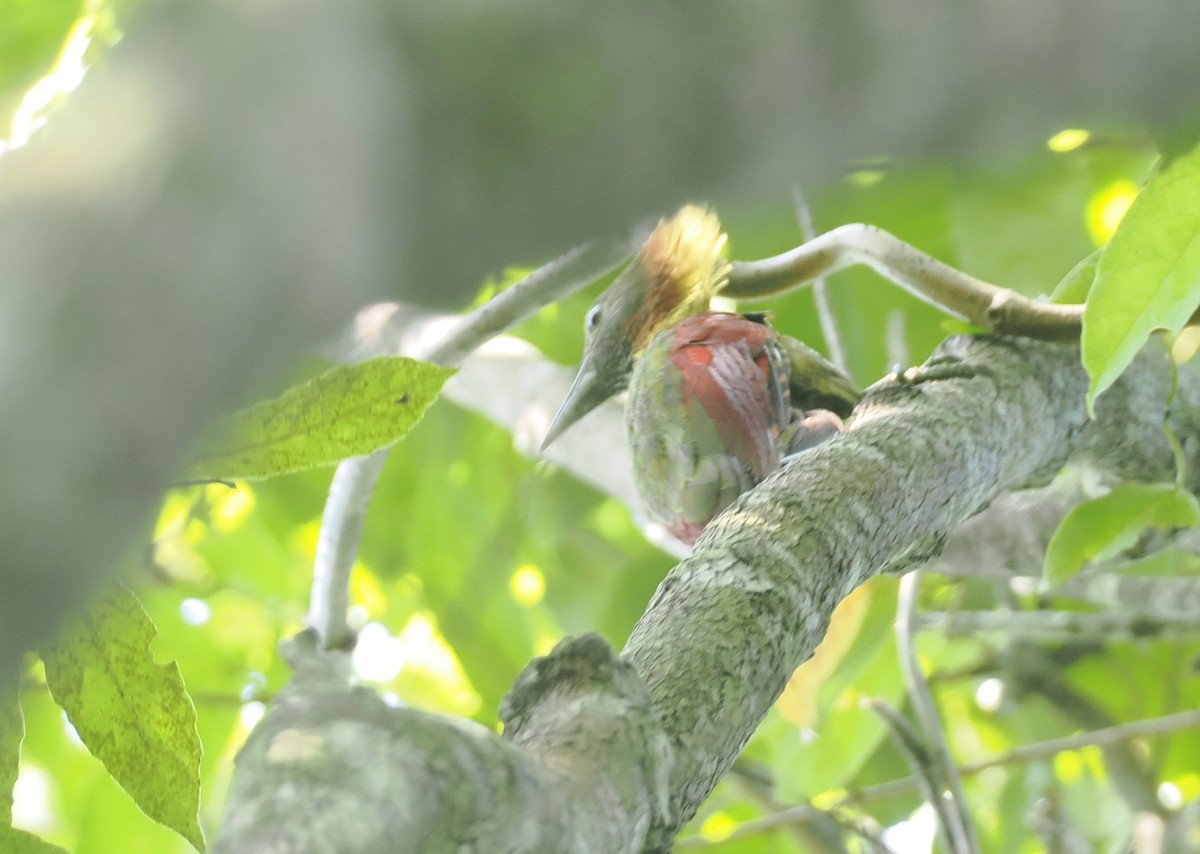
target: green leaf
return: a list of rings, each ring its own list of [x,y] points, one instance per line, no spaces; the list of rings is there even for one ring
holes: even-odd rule
[[[335,463],[349,457],[366,455],[399,441],[418,422],[454,369],[402,357],[383,357],[353,365],[337,367],[311,381],[295,386],[278,397],[255,405],[232,416],[223,432],[228,438],[191,469],[190,477],[217,479],[259,479]]]
[[[13,796],[12,792],[18,776],[21,743],[24,737],[24,720],[15,679],[10,682],[0,681],[0,828],[11,823]]]
[[[1108,559],[1134,544],[1147,528],[1164,529],[1200,525],[1200,502],[1190,493],[1180,490],[1172,484],[1127,483],[1119,486],[1106,495],[1080,504],[1067,515],[1051,539],[1045,558],[1043,572],[1044,583],[1048,586],[1056,586],[1071,577],[1089,562]]]
[[[1095,280],[1100,260],[1105,250],[1101,247],[1084,258],[1071,269],[1055,288],[1051,296],[1051,302],[1062,304],[1081,304],[1087,301],[1088,295]]]
[[[1136,560],[1112,568],[1113,573],[1125,576],[1156,577],[1180,577],[1200,575],[1200,555],[1176,548],[1166,548]]]
[[[1096,398],[1118,378],[1153,332],[1160,328],[1176,334],[1200,304],[1200,146],[1173,161],[1150,180],[1131,206],[1099,260],[1095,280],[1084,312],[1082,340],[1083,362],[1092,380],[1086,400],[1091,413]]]
[[[24,90],[48,71],[53,64],[80,12],[80,3],[76,0],[47,0],[33,4],[22,0],[0,0],[0,19],[6,22],[0,33],[0,100],[16,99],[14,90]],[[9,115],[7,111],[0,119],[7,135]]]
[[[23,830],[12,828],[0,828],[0,850],[8,854],[67,854],[66,850],[44,841],[35,835]]]
[[[55,701],[64,709],[85,745],[149,817],[176,831],[201,851],[205,843],[198,824],[201,745],[197,732],[196,713],[175,662],[161,666],[154,661],[149,645],[158,632],[135,595],[123,586],[115,586],[84,613],[55,645],[42,650],[48,688]]]
[[[15,678],[10,682],[0,682],[0,850],[9,854],[66,854],[63,849],[46,842],[26,831],[11,827],[13,798],[13,788],[18,778],[20,750],[25,731],[23,715]]]

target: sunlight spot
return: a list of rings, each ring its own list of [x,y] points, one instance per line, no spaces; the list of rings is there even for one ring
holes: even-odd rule
[[[373,622],[365,626],[359,635],[357,643],[352,654],[353,667],[356,674],[364,680],[378,682],[389,682],[397,676],[405,663],[404,644],[397,638],[392,636],[385,626],[377,622]]]
[[[976,703],[981,710],[988,712],[995,712],[1000,706],[1004,696],[1004,684],[1002,680],[997,678],[990,678],[983,681],[976,690],[975,699]]]
[[[1084,771],[1084,763],[1080,754],[1076,751],[1064,751],[1055,755],[1053,762],[1055,774],[1059,781],[1065,784],[1071,784],[1077,782],[1082,778]]]
[[[242,726],[247,732],[251,731],[261,721],[265,714],[266,706],[262,702],[256,701],[244,704],[239,713],[239,719]]]
[[[403,696],[415,700],[423,707],[431,707],[465,716],[477,714],[482,702],[466,674],[455,652],[438,630],[435,617],[428,611],[414,613],[397,637],[404,665],[396,685]]]
[[[87,70],[85,55],[93,39],[93,31],[98,19],[93,15],[85,15],[77,21],[68,36],[55,64],[46,75],[27,90],[12,118],[11,130],[7,142],[0,140],[0,154],[7,150],[19,148],[26,144],[35,132],[45,124],[47,115],[65,96],[76,89],[82,81]]]
[[[215,493],[211,488],[207,495],[212,505],[212,523],[214,528],[223,533],[231,533],[241,525],[254,509],[256,502],[255,492],[246,484],[239,484],[237,490],[220,487],[221,493]]]
[[[1157,796],[1160,803],[1169,810],[1177,810],[1183,805],[1184,801],[1180,788],[1172,782],[1162,782],[1157,789]]]
[[[183,601],[179,607],[180,617],[189,625],[198,626],[207,623],[213,613],[207,602],[198,598],[190,598]]]
[[[401,708],[406,705],[395,692],[382,692],[381,697],[384,704],[392,708]]]
[[[884,830],[882,834],[883,841],[889,850],[911,854],[932,851],[934,838],[937,830],[935,814],[932,805],[925,803],[914,812],[908,820],[900,822]]]
[[[533,607],[541,602],[545,593],[545,583],[543,575],[538,567],[533,564],[525,564],[517,569],[510,578],[509,585],[511,594],[516,602],[524,607]]]
[[[193,504],[191,499],[178,492],[168,492],[163,503],[156,524],[154,536],[158,539],[171,535],[178,536],[189,520]]]
[[[1200,326],[1187,326],[1176,336],[1171,346],[1171,355],[1176,364],[1182,364],[1192,359],[1200,348]]]
[[[52,806],[53,781],[47,771],[33,763],[22,759],[19,769],[19,775],[12,789],[12,826],[36,832],[46,832],[54,829],[56,824]]]
[[[885,171],[874,169],[861,169],[848,174],[845,179],[850,185],[857,188],[864,189],[875,185],[881,182],[885,176]]]
[[[1040,579],[1032,576],[1015,576],[1009,582],[1009,587],[1013,594],[1020,597],[1026,597],[1031,596],[1037,593]]]
[[[353,604],[347,609],[346,620],[348,625],[352,631],[357,632],[367,625],[370,620],[370,615],[368,611],[364,606],[357,604]]]
[[[724,812],[715,812],[706,818],[701,825],[700,832],[703,838],[711,842],[718,842],[728,838],[737,827],[737,821]]]
[[[1077,149],[1086,143],[1091,138],[1091,133],[1084,129],[1063,129],[1048,140],[1047,145],[1050,150],[1059,153],[1065,153]]]
[[[1089,232],[1096,246],[1104,245],[1112,236],[1130,206],[1138,194],[1138,187],[1131,181],[1123,179],[1112,183],[1092,197],[1088,202],[1085,214],[1085,221]]]

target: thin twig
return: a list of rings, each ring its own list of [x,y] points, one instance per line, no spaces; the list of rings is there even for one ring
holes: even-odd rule
[[[895,629],[900,665],[913,709],[938,773],[948,789],[948,801],[945,812],[951,823],[948,833],[954,843],[948,850],[965,854],[973,854],[979,850],[977,837],[967,806],[960,778],[946,739],[944,729],[930,690],[921,669],[915,647],[916,600],[920,581],[920,570],[907,573],[900,581]]]
[[[782,823],[771,829],[793,829],[807,823],[830,820],[847,832],[855,835],[863,840],[874,854],[894,854],[879,835],[875,827],[871,826],[861,817],[842,807],[838,807],[828,810],[822,810],[807,804],[786,808],[789,814],[801,816],[788,823]],[[727,841],[749,835],[742,830],[753,822],[743,822],[730,835],[717,838],[709,838],[701,834],[694,834],[676,840],[673,850],[700,850],[723,844]],[[785,810],[778,808],[772,815],[781,814]]]
[[[936,758],[919,732],[893,707],[881,698],[867,701],[867,706],[881,718],[887,727],[894,743],[906,757],[913,771],[916,784],[934,811],[937,818],[937,828],[944,848],[952,854],[967,854],[968,849],[964,847],[967,843],[955,804],[945,796],[944,776]]]
[[[487,340],[521,322],[545,307],[592,283],[612,270],[630,255],[630,249],[626,244],[617,242],[594,242],[576,248],[541,267],[513,286],[462,318],[461,322],[425,354],[417,354],[418,358],[444,365],[454,365]]]
[[[868,819],[857,815],[846,809],[839,808],[826,813],[831,816],[843,827],[863,840],[874,854],[895,854],[891,848],[885,843],[878,830],[878,823],[873,821],[868,825]]]
[[[1043,639],[1116,639],[1157,638],[1167,636],[1192,636],[1200,634],[1200,614],[1168,614],[1154,615],[1139,613],[1047,611],[980,611],[924,612],[918,618],[916,627],[955,635],[1000,632],[1010,636]]]
[[[960,776],[974,775],[990,768],[1023,763],[1052,757],[1062,752],[1082,749],[1091,746],[1102,746],[1138,738],[1163,735],[1182,730],[1200,727],[1200,710],[1190,710],[1156,718],[1144,719],[1076,735],[1025,745],[979,762],[959,766]],[[823,812],[804,802],[772,814],[743,822],[725,840],[733,840],[771,831],[786,825],[806,822]],[[906,777],[866,787],[846,794],[829,805],[828,810],[857,806],[909,793],[918,788],[921,782],[915,777]]]
[[[368,456],[345,459],[337,467],[323,513],[314,566],[314,580],[307,625],[316,630],[325,649],[340,649],[352,644],[354,635],[346,621],[350,573],[356,556],[367,508],[389,450],[385,449]],[[607,242],[582,245],[538,269],[521,281],[462,318],[439,340],[425,345],[406,355],[443,365],[455,365],[485,341],[534,314],[538,310],[602,277],[628,255],[628,248],[622,244]]]
[[[767,771],[739,757],[731,771],[728,779],[738,784],[739,789],[764,812],[773,813],[785,808],[773,799],[771,791],[774,785],[773,776]],[[811,820],[817,822],[824,819],[846,832],[858,836],[874,854],[893,854],[879,836],[877,823],[874,827],[863,817],[843,808],[827,812],[815,809]],[[700,835],[691,837],[690,842],[682,845],[676,843],[676,848],[701,848],[719,844],[720,840],[710,840]],[[799,825],[793,825],[786,829],[798,837],[796,841],[802,844],[806,841],[799,833]],[[828,842],[829,849],[844,852],[846,847],[839,840],[835,849],[832,840],[821,840]]]
[[[371,455],[344,460],[336,467],[326,502],[315,554],[312,591],[307,625],[316,630],[325,649],[343,649],[352,646],[355,636],[346,619],[349,603],[349,578],[357,553],[368,505],[389,450],[383,449]]]
[[[1022,746],[987,760],[962,766],[961,774],[974,774],[991,767],[1019,763],[1052,756],[1064,751],[1077,750],[1091,746],[1102,746],[1132,739],[1165,734],[1179,730],[1200,727],[1200,710],[1190,710],[1156,718],[1134,721],[1090,732]]]
[[[824,275],[813,278],[813,295],[820,327],[832,362],[842,373],[849,374],[847,354],[839,332],[835,315],[828,294],[828,284]],[[793,189],[793,201],[802,238],[806,242],[812,240],[816,235],[810,207],[802,190],[798,186]]]
[[[753,298],[776,295],[808,283],[817,278],[857,264],[865,264],[914,295],[985,330],[1052,340],[1076,340],[1079,336],[1083,306],[1042,303],[975,278],[937,260],[878,227],[850,223],[826,233],[786,253],[768,259],[733,262],[723,295],[735,298]]]

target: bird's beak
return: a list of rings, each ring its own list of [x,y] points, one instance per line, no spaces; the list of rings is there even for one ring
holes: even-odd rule
[[[570,427],[606,399],[597,382],[597,372],[582,366],[550,426],[540,447],[540,452],[544,452],[550,444]]]

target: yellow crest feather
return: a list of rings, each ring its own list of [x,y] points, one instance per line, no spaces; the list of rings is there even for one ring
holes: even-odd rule
[[[636,260],[646,277],[645,291],[641,305],[630,319],[628,329],[635,354],[640,353],[657,332],[687,317],[708,309],[711,299],[726,284],[730,265],[721,255],[727,241],[716,215],[705,208],[688,204],[669,220],[661,220],[640,251]]]

